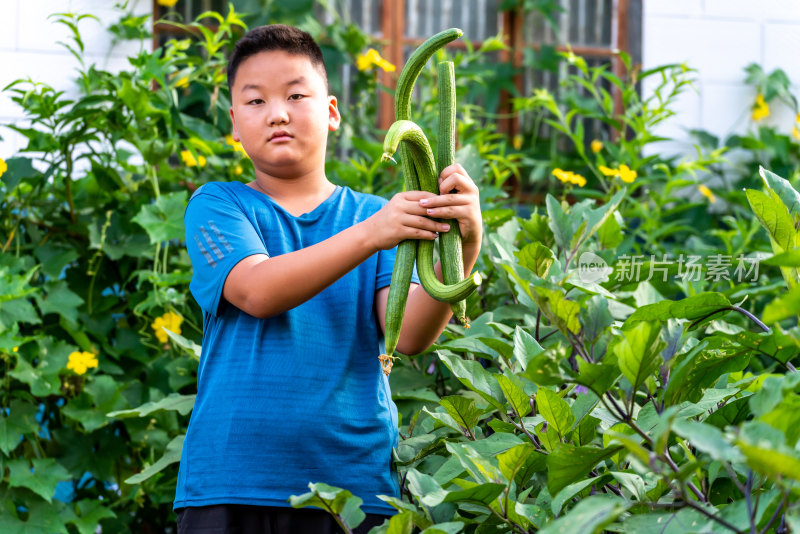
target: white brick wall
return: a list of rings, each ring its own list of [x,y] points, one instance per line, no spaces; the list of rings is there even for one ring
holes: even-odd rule
[[[88,18],[81,21],[78,26],[85,48],[85,61],[87,65],[94,64],[99,68],[115,72],[128,67],[127,56],[137,54],[141,46],[151,47],[151,43],[127,42],[119,43],[112,47],[113,35],[106,29],[119,20],[122,12],[114,8],[115,0],[2,0],[3,12],[6,23],[0,33],[0,90],[16,79],[29,77],[34,81],[47,83],[57,90],[65,90],[68,95],[74,95],[78,61],[58,41],[72,44],[71,33],[66,26],[54,22],[49,16],[54,13],[73,12],[79,14],[90,14],[100,18],[99,22]],[[0,91],[0,158],[7,159],[22,147],[25,140],[21,135],[3,126],[10,123],[25,125],[23,110],[11,100],[11,94]],[[138,14],[146,14],[152,11],[152,0],[129,0],[129,5]]]
[[[697,70],[695,92],[683,94],[677,107],[678,114],[664,123],[657,133],[676,139],[677,143],[669,143],[653,149],[671,153],[691,151],[691,143],[686,130],[699,127],[723,138],[733,133],[744,133],[755,126],[750,119],[750,110],[756,95],[755,89],[745,84],[745,67],[752,62],[758,63],[767,73],[776,68],[783,69],[796,88],[800,82],[800,62],[797,57],[800,46],[800,0],[643,0],[643,65],[645,69],[668,63],[686,63]],[[771,104],[771,116],[765,121],[789,133],[794,123],[794,114],[783,106]],[[649,95],[657,81],[653,80],[642,88]]]

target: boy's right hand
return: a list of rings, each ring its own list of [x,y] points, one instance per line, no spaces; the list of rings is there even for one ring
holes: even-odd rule
[[[383,208],[364,221],[367,226],[370,241],[375,248],[383,250],[394,248],[399,242],[408,239],[424,239],[435,240],[439,232],[446,232],[451,228],[447,224],[435,221],[426,216],[427,210],[420,205],[419,201],[424,198],[434,197],[438,195],[421,191],[409,191],[396,194]]]

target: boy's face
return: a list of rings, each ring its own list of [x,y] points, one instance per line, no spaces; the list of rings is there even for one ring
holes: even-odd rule
[[[232,89],[230,114],[233,125],[233,138],[241,143],[257,170],[270,176],[284,178],[296,178],[323,169],[328,131],[336,130],[341,122],[335,97],[328,95],[323,78],[307,57],[280,51],[265,51],[249,57],[239,65]]]

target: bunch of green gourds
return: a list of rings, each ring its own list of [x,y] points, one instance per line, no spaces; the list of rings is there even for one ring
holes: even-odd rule
[[[455,110],[455,83],[453,62],[445,61],[438,64],[439,122],[437,156],[435,160],[429,142],[420,127],[410,120],[411,97],[415,82],[427,61],[440,49],[464,34],[460,29],[453,28],[438,33],[419,46],[406,63],[399,77],[395,94],[395,121],[388,130],[384,142],[382,159],[388,162],[399,148],[405,191],[420,190],[438,194],[438,177],[444,168],[454,163],[456,121]],[[420,280],[425,291],[436,300],[450,303],[455,316],[462,325],[468,327],[465,299],[480,285],[482,279],[478,272],[464,279],[463,256],[458,221],[450,220],[450,230],[440,236],[440,258],[444,283],[438,280],[434,271],[433,240],[405,240],[399,244],[388,296],[385,325],[385,341],[386,353],[380,356],[384,373],[388,375],[392,366],[408,295],[415,259]]]

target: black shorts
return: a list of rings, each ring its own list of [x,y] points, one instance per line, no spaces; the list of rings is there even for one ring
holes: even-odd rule
[[[177,534],[344,534],[331,514],[326,511],[314,508],[301,508],[256,506],[252,505],[224,504],[198,507],[189,507],[177,509]],[[364,521],[353,530],[353,534],[367,534],[371,528],[382,525],[391,515],[366,514]]]

